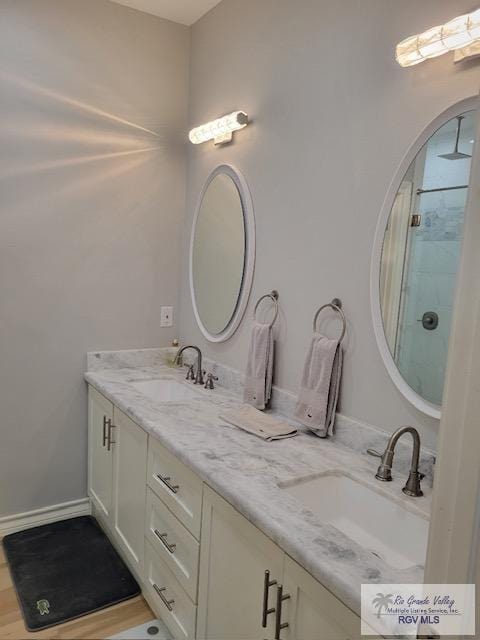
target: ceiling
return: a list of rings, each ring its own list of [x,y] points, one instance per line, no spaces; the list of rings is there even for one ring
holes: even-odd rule
[[[187,25],[191,25],[195,22],[212,8],[220,2],[220,0],[113,0],[114,2],[179,23]]]

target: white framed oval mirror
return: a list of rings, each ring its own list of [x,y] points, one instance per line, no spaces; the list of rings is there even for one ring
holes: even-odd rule
[[[255,256],[255,224],[252,200],[246,181],[240,172],[230,165],[223,164],[216,167],[209,175],[200,194],[193,221],[190,246],[190,290],[195,317],[200,330],[209,341],[221,342],[230,338],[239,326],[247,305],[253,279]]]
[[[406,155],[390,185],[377,226],[371,264],[371,307],[375,334],[381,355],[390,377],[404,397],[423,413],[438,419],[441,415],[441,406],[457,275],[461,252],[464,215],[469,187],[470,166],[475,134],[475,111],[478,107],[478,98],[470,98],[456,104],[437,117],[425,130]]]

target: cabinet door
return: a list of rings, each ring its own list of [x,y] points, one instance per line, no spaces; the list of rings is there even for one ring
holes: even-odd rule
[[[114,534],[129,563],[140,579],[143,579],[144,551],[144,533],[146,490],[147,434],[129,418],[115,407],[114,412],[113,446],[114,454],[114,490]]]
[[[356,615],[334,596],[293,560],[285,555],[285,561],[283,585],[283,594],[291,597],[283,601],[281,609],[281,623],[289,626],[281,630],[280,635],[281,640],[355,640],[361,637],[360,628],[360,618]]]
[[[201,640],[258,640],[262,638],[273,638],[274,624],[274,613],[267,616],[267,628],[262,628],[262,618],[265,576],[265,571],[270,570],[270,580],[281,580],[284,554],[275,544],[209,488],[205,486],[200,557],[199,596],[197,638]],[[268,608],[274,606],[275,586],[268,590]]]
[[[88,401],[88,493],[97,508],[98,514],[109,524],[112,520],[112,483],[113,453],[108,444],[108,433],[109,423],[113,418],[113,405],[103,396],[93,388],[89,386]]]

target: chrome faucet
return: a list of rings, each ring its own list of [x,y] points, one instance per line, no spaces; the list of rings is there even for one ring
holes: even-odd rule
[[[183,352],[187,349],[194,349],[197,353],[197,369],[194,381],[194,384],[204,384],[203,372],[202,367],[202,355],[201,351],[197,346],[191,345],[187,345],[180,348],[177,353],[174,359],[174,363],[178,364],[179,359]],[[187,379],[191,379],[188,373],[187,375]],[[189,372],[190,374],[191,369],[190,367]]]
[[[405,433],[411,433],[413,440],[413,446],[411,466],[408,479],[402,490],[405,494],[414,497],[424,496],[419,482],[425,477],[418,470],[420,451],[420,437],[418,431],[413,427],[409,426],[405,426],[398,429],[391,435],[383,455],[371,449],[366,450],[371,455],[382,458],[376,473],[375,478],[381,481],[392,481],[391,471],[394,455],[395,447],[401,436]]]

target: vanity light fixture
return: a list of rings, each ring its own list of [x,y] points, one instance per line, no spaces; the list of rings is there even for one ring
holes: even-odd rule
[[[396,48],[396,60],[403,67],[413,66],[427,59],[436,57],[445,53],[463,49],[480,40],[480,8],[471,13],[456,17],[445,24],[434,27],[422,33],[407,38],[398,44]]]
[[[246,113],[242,111],[236,111],[217,119],[194,128],[189,133],[189,139],[194,145],[213,140],[216,145],[224,144],[232,141],[233,136],[233,132],[244,128],[248,123],[248,117]]]

